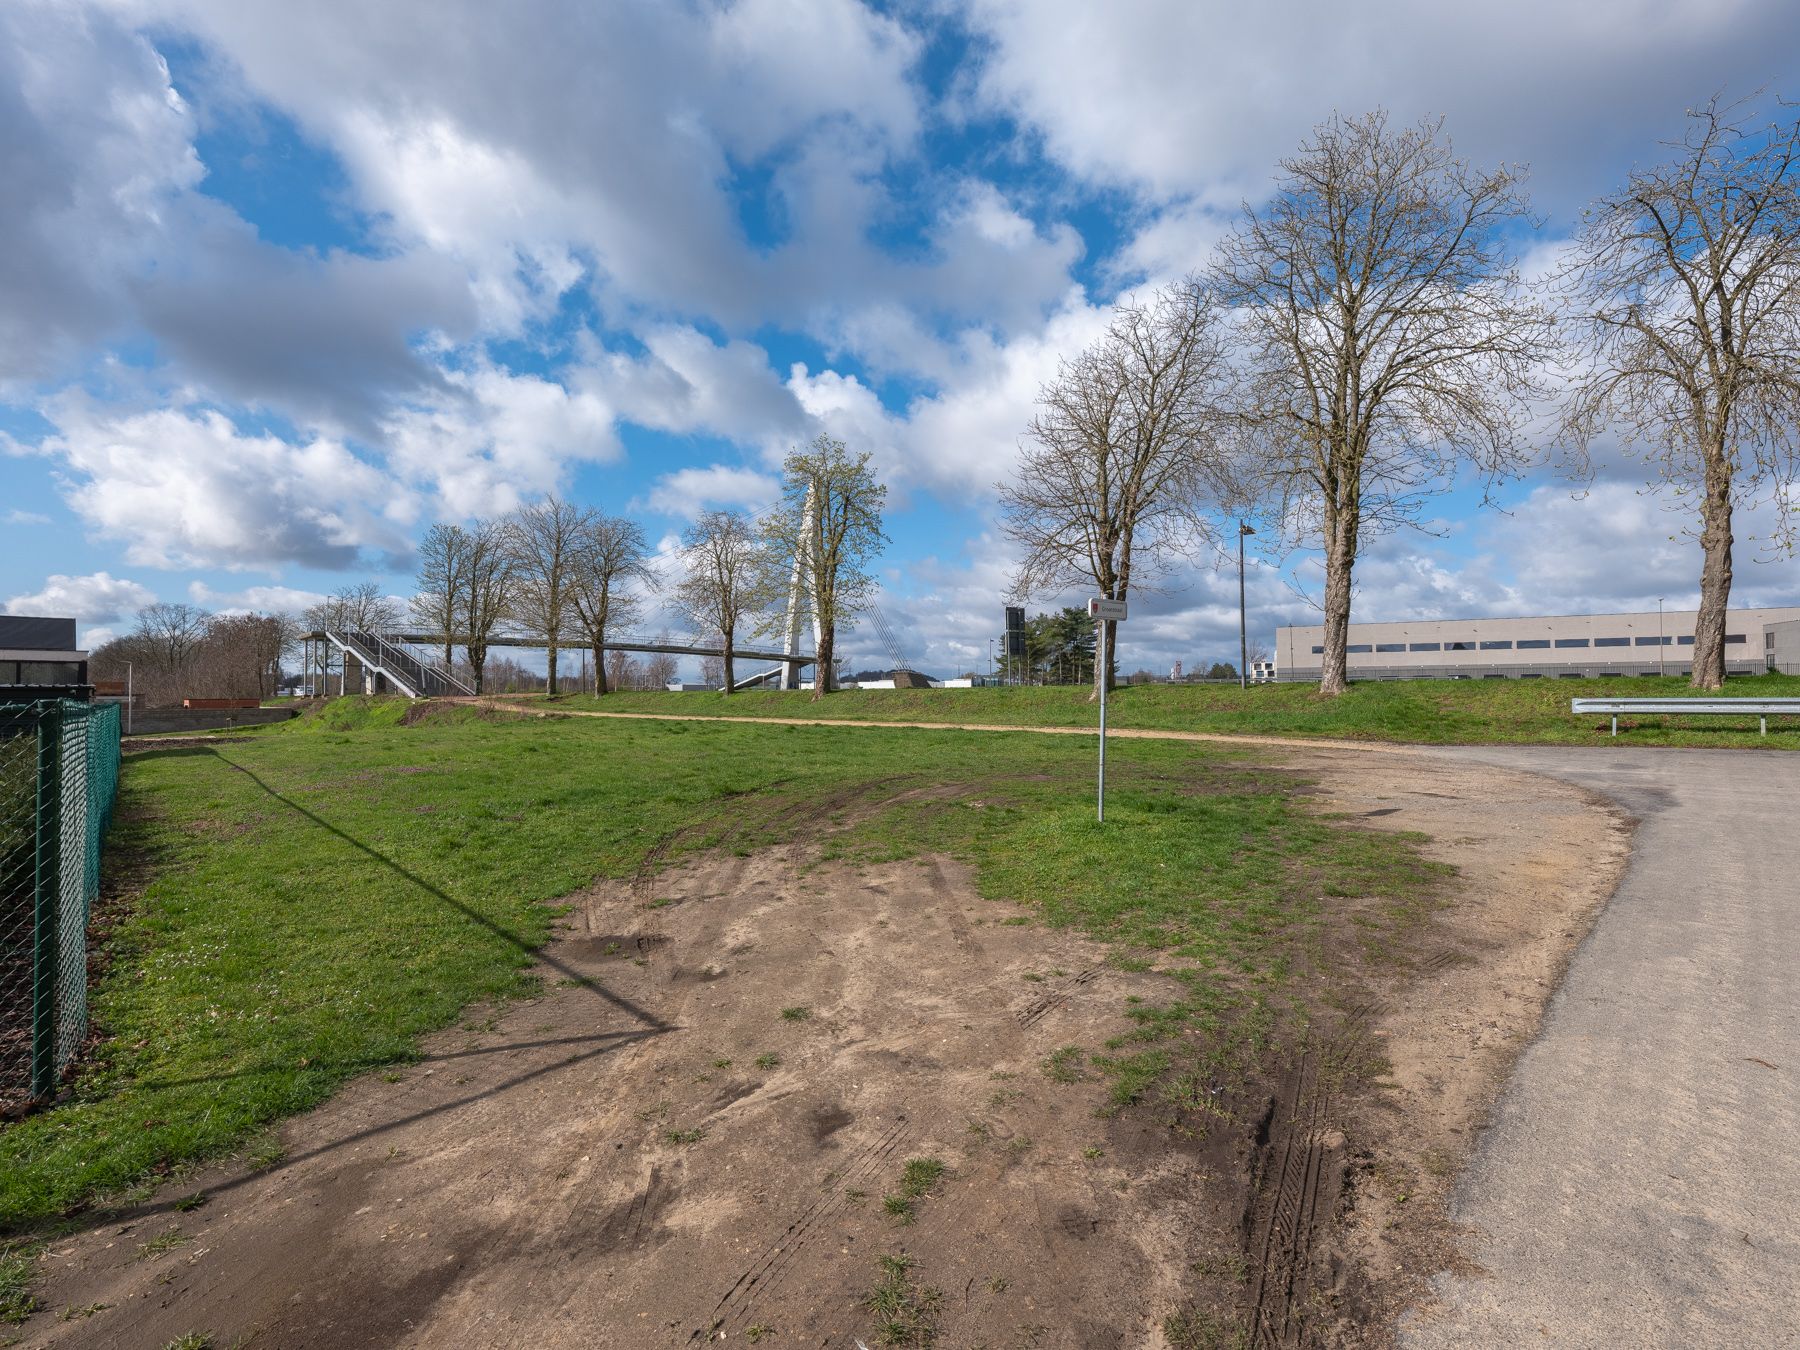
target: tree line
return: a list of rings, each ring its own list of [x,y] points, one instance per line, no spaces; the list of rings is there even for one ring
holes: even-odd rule
[[[1707,689],[1723,684],[1735,512],[1756,501],[1774,505],[1777,547],[1791,553],[1800,402],[1800,120],[1785,103],[1765,122],[1756,104],[1714,101],[1688,114],[1688,134],[1585,210],[1569,248],[1542,278],[1521,278],[1520,250],[1535,228],[1520,167],[1478,168],[1455,156],[1441,120],[1397,127],[1383,111],[1323,122],[1280,167],[1275,191],[1260,208],[1246,205],[1205,268],[1147,298],[1121,301],[1099,340],[1062,364],[1039,398],[1015,478],[998,485],[1004,530],[1024,554],[1013,584],[1018,599],[1084,587],[1116,600],[1155,585],[1179,561],[1221,553],[1220,520],[1255,513],[1283,545],[1316,549],[1324,559],[1322,692],[1343,692],[1356,560],[1372,536],[1418,522],[1431,499],[1470,472],[1489,487],[1559,452],[1573,480],[1592,479],[1594,447],[1612,438],[1698,516],[1702,563],[1691,682]],[[1109,651],[1093,679],[1113,678]]]
[[[650,598],[665,587],[643,527],[630,518],[575,504],[552,494],[501,519],[434,523],[424,536],[411,618],[440,641],[446,665],[462,647],[478,694],[485,691],[488,653],[498,633],[542,641],[547,653],[547,691],[560,692],[560,654],[580,647],[590,651],[596,694],[621,686],[659,687],[675,676],[674,657],[654,652],[641,661],[607,646],[641,619]],[[780,501],[758,520],[741,510],[706,510],[681,535],[669,601],[696,629],[704,644],[720,646],[720,681],[728,694],[736,682],[736,651],[749,636],[773,634],[786,617],[782,602],[797,589],[817,632],[814,697],[823,697],[833,685],[836,632],[871,598],[875,584],[868,568],[886,541],[881,522],[886,489],[876,478],[867,452],[852,453],[843,442],[822,434],[784,459]],[[780,632],[784,651],[791,633]]]

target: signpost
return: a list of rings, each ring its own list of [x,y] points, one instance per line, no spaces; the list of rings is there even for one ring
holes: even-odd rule
[[[1107,687],[1110,682],[1111,651],[1108,639],[1108,624],[1127,619],[1127,605],[1125,601],[1094,597],[1088,601],[1088,613],[1095,619],[1097,628],[1096,675],[1100,689],[1099,712],[1099,750],[1097,804],[1097,821],[1104,822]]]

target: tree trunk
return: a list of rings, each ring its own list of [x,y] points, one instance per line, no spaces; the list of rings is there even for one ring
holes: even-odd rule
[[[733,642],[731,634],[726,634],[723,643],[723,659],[724,681],[722,693],[728,696],[733,692],[735,680],[734,671],[734,661]]]
[[[473,675],[474,691],[477,697],[482,695],[484,687],[484,671],[487,652],[486,644],[468,647],[468,652]]]
[[[558,690],[557,678],[558,664],[558,650],[554,635],[549,638],[547,670],[547,696],[556,697]]]
[[[1347,690],[1347,645],[1358,522],[1356,510],[1340,507],[1327,512],[1323,645],[1319,691],[1324,694],[1339,695]]]
[[[1117,688],[1116,677],[1116,654],[1117,626],[1096,619],[1096,647],[1093,671],[1093,680],[1089,701],[1097,703],[1100,697],[1102,679],[1108,692]]]
[[[595,689],[597,697],[606,695],[609,691],[605,662],[605,652],[602,640],[597,639],[593,642],[592,651],[595,667]]]
[[[815,655],[815,676],[812,702],[823,698],[831,690],[835,644],[835,624],[826,624],[821,629]]]
[[[1732,520],[1731,479],[1722,447],[1708,454],[1702,508],[1703,529],[1702,533],[1703,563],[1700,604],[1695,624],[1691,687],[1716,691],[1723,686],[1725,677],[1725,642],[1728,604],[1732,577]]]

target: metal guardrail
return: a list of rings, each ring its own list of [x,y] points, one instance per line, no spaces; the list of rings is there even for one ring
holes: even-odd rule
[[[1619,715],[1640,714],[1644,715],[1755,716],[1759,718],[1759,734],[1767,736],[1767,720],[1769,716],[1800,716],[1800,698],[1695,698],[1592,698],[1571,700],[1571,712],[1575,715],[1607,714],[1611,719],[1611,734],[1617,737]]]

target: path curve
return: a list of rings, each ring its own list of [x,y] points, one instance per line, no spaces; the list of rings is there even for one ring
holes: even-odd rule
[[[1437,1276],[1438,1306],[1406,1320],[1400,1339],[1409,1348],[1532,1343],[1572,1347],[1744,1345],[1800,1347],[1800,1238],[1793,1220],[1800,1203],[1800,875],[1789,850],[1800,786],[1800,759],[1785,751],[1605,747],[1466,747],[1139,729],[1108,730],[1115,737],[1358,750],[1433,756],[1536,772],[1600,792],[1641,820],[1626,877],[1571,963],[1533,1044],[1523,1053],[1458,1188],[1450,1217],[1466,1227],[1477,1273]],[[532,715],[1091,735],[1096,729],[954,723],[582,712],[495,704]]]

